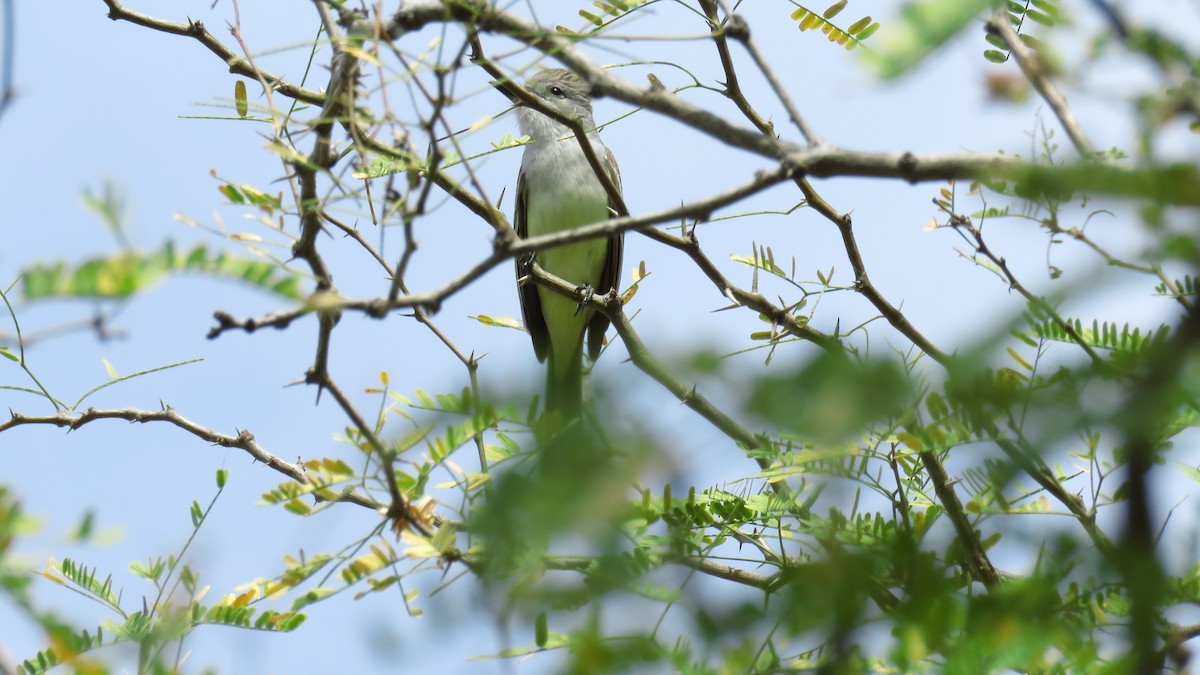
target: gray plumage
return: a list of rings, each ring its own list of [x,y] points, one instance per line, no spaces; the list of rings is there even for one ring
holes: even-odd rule
[[[532,108],[519,105],[516,110],[521,133],[532,137],[522,156],[514,221],[517,233],[522,238],[562,231],[609,218],[613,212],[608,196],[569,128]],[[582,406],[582,349],[585,330],[590,358],[595,359],[600,353],[609,320],[589,308],[576,315],[576,301],[530,282],[520,287],[520,298],[525,325],[540,361],[548,361],[546,410],[558,410],[565,416],[577,416]],[[577,285],[590,285],[598,295],[618,287],[624,238],[619,234],[606,239],[594,239],[540,251],[535,258],[544,270]],[[548,68],[529,78],[526,89],[563,114],[580,120],[591,144],[619,191],[620,177],[613,154],[601,143],[593,121],[588,84],[569,70]],[[519,260],[517,277],[524,275]]]

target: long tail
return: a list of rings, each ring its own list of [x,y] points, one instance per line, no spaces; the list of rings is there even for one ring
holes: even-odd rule
[[[547,380],[544,410],[547,415],[557,413],[561,419],[560,423],[565,424],[579,417],[582,410],[583,389],[582,374],[582,339],[572,352],[564,355],[557,354],[552,347],[548,356]]]

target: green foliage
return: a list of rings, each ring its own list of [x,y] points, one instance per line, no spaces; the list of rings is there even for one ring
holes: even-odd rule
[[[1085,328],[1079,318],[1062,323],[1053,318],[1044,318],[1039,321],[1030,315],[1026,316],[1029,326],[1029,334],[1017,334],[1017,337],[1032,346],[1036,346],[1038,340],[1050,340],[1066,343],[1083,343],[1093,348],[1127,352],[1136,352],[1162,345],[1169,335],[1170,327],[1164,324],[1154,331],[1148,331],[1144,336],[1139,328],[1130,329],[1129,324],[1118,325],[1093,320],[1091,326]]]
[[[864,16],[842,29],[831,21],[846,8],[848,0],[838,0],[821,12],[816,12],[802,5],[798,5],[791,15],[791,19],[798,22],[798,27],[801,32],[818,29],[828,37],[829,41],[844,46],[848,52],[855,49],[878,30],[881,25],[869,16]]]
[[[58,645],[39,652],[32,657],[23,661],[18,668],[18,672],[27,675],[39,675],[47,672],[56,666],[64,664],[71,664],[75,673],[105,672],[94,665],[89,666],[78,659],[78,655],[104,646],[103,628],[97,628],[94,634],[90,634],[86,629],[77,634],[69,631],[56,631],[55,639]]]
[[[189,511],[192,527],[192,537],[179,553],[130,564],[128,571],[152,585],[156,593],[148,603],[146,598],[135,601],[140,609],[131,612],[123,608],[123,594],[116,586],[113,576],[71,559],[64,559],[61,563],[51,560],[40,576],[61,585],[68,586],[112,612],[114,617],[93,632],[76,630],[45,615],[36,617],[48,634],[51,645],[21,663],[23,673],[43,673],[58,665],[70,664],[76,672],[103,672],[102,668],[84,659],[88,652],[120,643],[139,644],[143,668],[168,669],[165,646],[174,642],[182,642],[193,629],[206,624],[252,628],[267,631],[292,631],[304,623],[305,616],[295,611],[259,610],[249,604],[262,599],[257,588],[227,595],[214,605],[206,606],[200,602],[209,589],[200,587],[198,575],[181,560],[208,517],[227,480],[227,470],[218,471],[218,491],[206,508],[194,501]],[[5,511],[4,491],[0,488],[0,544],[5,543],[5,532],[11,529],[17,513],[12,510]],[[24,585],[1,573],[2,587],[24,600]],[[178,663],[168,667],[172,672],[178,668]],[[0,564],[5,550],[0,545]]]
[[[1181,278],[1172,281],[1174,282],[1158,284],[1154,289],[1157,295],[1173,298],[1179,298],[1196,296],[1200,290],[1200,284],[1194,276],[1184,274]]]
[[[82,197],[84,205],[97,215],[109,230],[122,248],[126,247],[128,243],[126,234],[128,211],[126,196],[117,185],[110,181],[104,181],[97,195],[90,190],[84,190]]]
[[[879,76],[885,79],[895,78],[907,72],[960,32],[983,11],[991,6],[991,0],[908,0],[899,10],[900,24],[889,31],[874,49],[864,52],[865,57]]]
[[[51,298],[87,298],[124,299],[146,290],[169,274],[190,272],[206,274],[245,283],[290,300],[301,300],[301,278],[269,261],[240,258],[225,252],[211,253],[206,246],[198,245],[185,252],[177,252],[173,243],[167,242],[159,250],[144,254],[130,249],[108,256],[91,259],[75,265],[64,262],[34,265],[21,271],[22,293],[25,300],[39,300]]]
[[[1058,0],[1025,0],[1021,2],[1014,0],[1006,0],[1005,5],[1009,18],[1020,40],[1027,46],[1036,50],[1043,44],[1023,31],[1027,19],[1049,29],[1060,22],[1060,8]],[[1003,63],[1007,61],[1011,52],[1007,43],[1004,39],[989,30],[984,37],[995,49],[984,50],[984,57],[994,63]]]
[[[592,4],[600,13],[598,14],[582,9],[577,12],[590,26],[582,31],[573,31],[561,26],[556,27],[557,31],[564,34],[584,36],[592,34],[602,30],[614,22],[631,14],[637,10],[652,3],[656,0],[593,0]]]
[[[353,482],[360,478],[354,470],[342,460],[326,458],[321,460],[309,460],[303,463],[308,481],[304,483],[293,481],[285,481],[263,495],[261,504],[283,504],[288,511],[301,515],[311,515],[312,509],[300,498],[311,494],[324,501],[334,501],[339,497],[338,492],[331,488]]]
[[[767,377],[758,382],[748,402],[749,410],[769,420],[786,434],[804,434],[808,439],[818,439],[825,444],[837,444],[851,438],[878,418],[896,415],[906,407],[909,386],[903,373],[897,365],[888,361],[857,363],[842,353],[834,351],[820,355],[812,364],[793,374]]]

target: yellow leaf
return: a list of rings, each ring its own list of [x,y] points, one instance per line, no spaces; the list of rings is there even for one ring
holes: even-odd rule
[[[43,577],[57,584],[65,586],[67,581],[49,572],[44,572],[38,573]]]
[[[921,441],[914,435],[908,432],[900,432],[896,434],[898,440],[907,446],[919,452],[924,450],[924,447]]]
[[[229,604],[234,607],[245,607],[250,601],[254,599],[257,594],[256,589],[251,590],[241,594],[234,598],[232,603]]]
[[[646,277],[648,273],[646,268],[646,264],[643,259],[636,268],[632,271],[632,276],[635,282],[637,282]]]
[[[427,542],[421,542],[421,543],[411,546],[404,551],[404,556],[408,558],[422,559],[437,558],[442,555]]]
[[[494,317],[487,315],[482,314],[474,316],[467,317],[472,318],[486,326],[502,327],[518,329],[522,328],[521,324],[513,318],[507,315],[499,317]]]
[[[356,47],[344,44],[341,48],[343,51],[371,64],[377,66],[382,65],[380,61],[371,53]]]
[[[468,131],[477,131],[487,126],[493,121],[494,117],[490,115],[488,115],[474,122],[468,127]]]
[[[246,88],[245,84],[243,80],[237,80],[235,83],[235,105],[238,115],[244,119],[248,113],[248,104]]]

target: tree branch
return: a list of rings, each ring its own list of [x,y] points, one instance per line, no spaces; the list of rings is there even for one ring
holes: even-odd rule
[[[1040,57],[1021,40],[1010,22],[1007,10],[1002,8],[991,17],[986,25],[988,31],[1004,40],[1010,52],[1015,58],[1022,72],[1050,107],[1068,135],[1078,152],[1085,157],[1090,157],[1096,154],[1095,149],[1069,107],[1065,98],[1051,80]]]
[[[234,436],[221,433],[196,423],[180,415],[171,406],[164,406],[162,410],[154,411],[133,408],[115,409],[103,409],[89,408],[85,412],[73,415],[66,412],[43,416],[28,415],[12,412],[9,420],[0,424],[0,433],[19,426],[30,425],[46,425],[55,426],[73,431],[89,423],[104,419],[119,419],[134,423],[165,422],[173,425],[201,439],[218,446],[243,450],[256,461],[304,485],[314,485],[302,464],[293,464],[281,459],[261,446],[252,433],[242,429]],[[339,496],[335,501],[351,503],[378,511],[386,505],[352,490]],[[314,493],[314,498],[321,499]]]
[[[200,21],[190,21],[186,23],[170,22],[128,9],[117,0],[103,0],[109,8],[108,17],[114,21],[122,20],[161,32],[193,38],[202,44],[226,63],[232,73],[255,79],[261,75],[275,90],[288,97],[321,107],[325,101],[325,96],[317,92],[289,83],[281,77],[266,71],[256,71],[249,62],[228,48],[211,34]]]
[[[686,250],[693,247],[684,240],[656,229],[646,229],[654,225],[689,218],[705,220],[715,211],[780,183],[789,177],[790,171],[782,166],[771,171],[759,172],[750,180],[727,190],[683,205],[642,215],[608,219],[592,224],[555,233],[520,240],[498,241],[494,252],[439,288],[421,293],[410,293],[391,299],[384,297],[362,300],[328,298],[328,310],[361,311],[375,317],[384,317],[390,310],[402,307],[418,307],[435,312],[444,301],[501,263],[539,251],[587,239],[604,238],[621,231],[638,230],[655,240]],[[210,330],[209,337],[215,337],[227,330],[240,328],[249,331],[265,325],[285,325],[312,309],[304,308],[268,315],[262,318],[239,321],[225,315],[217,316],[219,325]],[[736,290],[699,251],[707,266],[706,273],[717,282],[722,293],[742,303],[773,315],[779,314],[784,325],[790,324],[781,309],[774,307],[762,296]],[[822,339],[818,331],[796,324],[793,316],[789,322],[796,335],[818,341]]]

